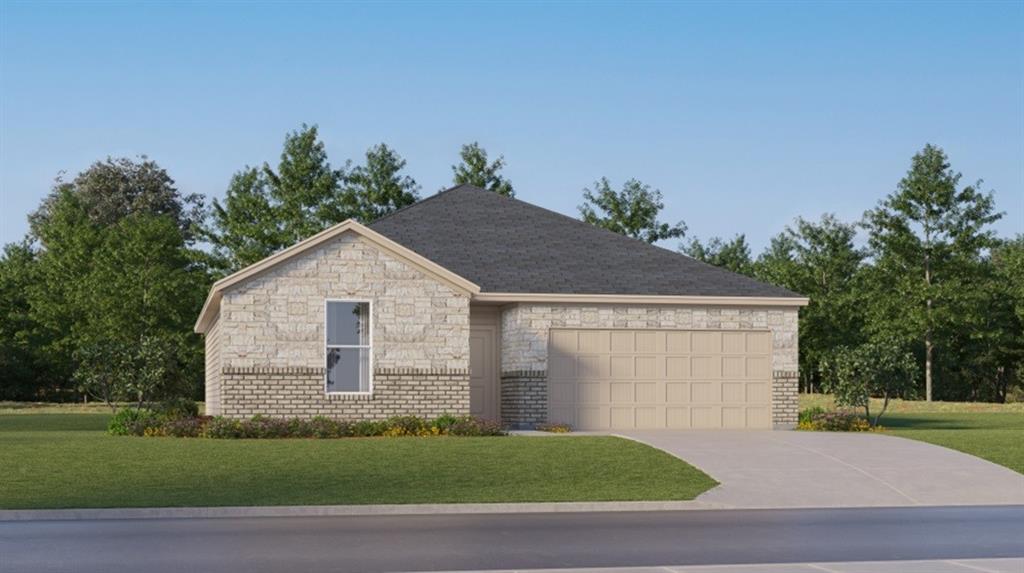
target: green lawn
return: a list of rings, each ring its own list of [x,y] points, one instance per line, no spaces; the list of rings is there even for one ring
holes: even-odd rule
[[[644,500],[689,500],[717,484],[714,480],[691,466],[659,450],[615,437],[372,438],[327,440],[227,440],[115,437],[104,434],[108,414],[89,413],[0,415],[0,508],[139,507],[475,502]]]
[[[1024,403],[1003,404],[907,401],[893,401],[881,422],[887,433],[940,445],[976,456],[1024,473]],[[819,395],[801,395],[801,409],[815,405],[829,408],[833,407],[831,397]],[[881,405],[873,403],[872,408],[877,408]]]

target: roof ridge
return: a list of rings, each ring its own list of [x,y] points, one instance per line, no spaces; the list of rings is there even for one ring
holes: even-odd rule
[[[480,189],[469,184],[460,184],[444,189],[428,197],[420,199],[413,203],[404,206],[367,223],[366,226],[371,226],[406,210],[439,197],[444,194],[458,189],[462,187],[471,187],[476,189]]]

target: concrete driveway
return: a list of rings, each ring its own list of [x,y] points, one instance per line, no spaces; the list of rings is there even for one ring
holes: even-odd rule
[[[657,447],[683,459],[714,477],[721,485],[700,496],[696,500],[730,508],[862,507],[886,506],[1024,504],[1024,475],[973,456],[925,443],[892,436],[873,434],[780,431],[657,431],[623,431],[616,434]]]

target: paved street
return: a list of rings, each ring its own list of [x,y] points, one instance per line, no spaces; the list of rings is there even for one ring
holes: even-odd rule
[[[832,509],[820,510],[760,510],[492,515],[45,521],[0,522],[0,568],[1,572],[42,571],[104,572],[130,569],[154,573],[187,571],[302,572],[366,572],[705,565],[727,563],[793,563],[876,560],[994,558],[1024,557],[1024,506],[1002,507],[981,507]]]

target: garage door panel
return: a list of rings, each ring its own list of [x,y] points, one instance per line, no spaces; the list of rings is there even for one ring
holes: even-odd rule
[[[763,379],[767,379],[770,377],[771,367],[770,357],[764,356],[752,356],[746,358],[746,374],[748,378]]]
[[[695,429],[710,429],[722,427],[720,411],[720,407],[711,407],[703,406],[701,407],[691,407],[691,427]]]
[[[684,331],[669,331],[665,333],[666,339],[666,352],[672,354],[689,354],[691,351],[691,339],[690,332]]]
[[[689,383],[681,382],[666,382],[665,387],[666,388],[665,401],[670,404],[690,403],[690,390]]]
[[[746,364],[746,360],[744,356],[723,356],[721,359],[721,376],[724,378],[745,378],[747,373]]]
[[[549,405],[549,418],[553,421],[563,421],[583,430],[650,428],[771,428],[771,334],[766,332],[714,331],[675,331],[632,329],[583,330],[553,329],[551,335]]]
[[[726,332],[722,334],[722,353],[727,354],[739,354],[741,355],[746,353],[746,334],[742,332]]]
[[[690,420],[690,409],[686,407],[676,407],[670,406],[666,408],[666,427],[670,429],[687,429],[691,427]]]
[[[769,355],[771,352],[771,334],[767,332],[748,332],[746,335],[747,354],[758,354]]]
[[[720,379],[722,374],[721,371],[722,361],[721,356],[693,356],[690,361],[691,363],[691,374],[693,379]]]
[[[636,428],[645,429],[653,429],[663,427],[660,419],[659,412],[660,408],[651,406],[634,408],[634,423]]]
[[[687,379],[691,377],[690,368],[690,358],[683,356],[665,356],[665,362],[666,378],[676,380]]]

